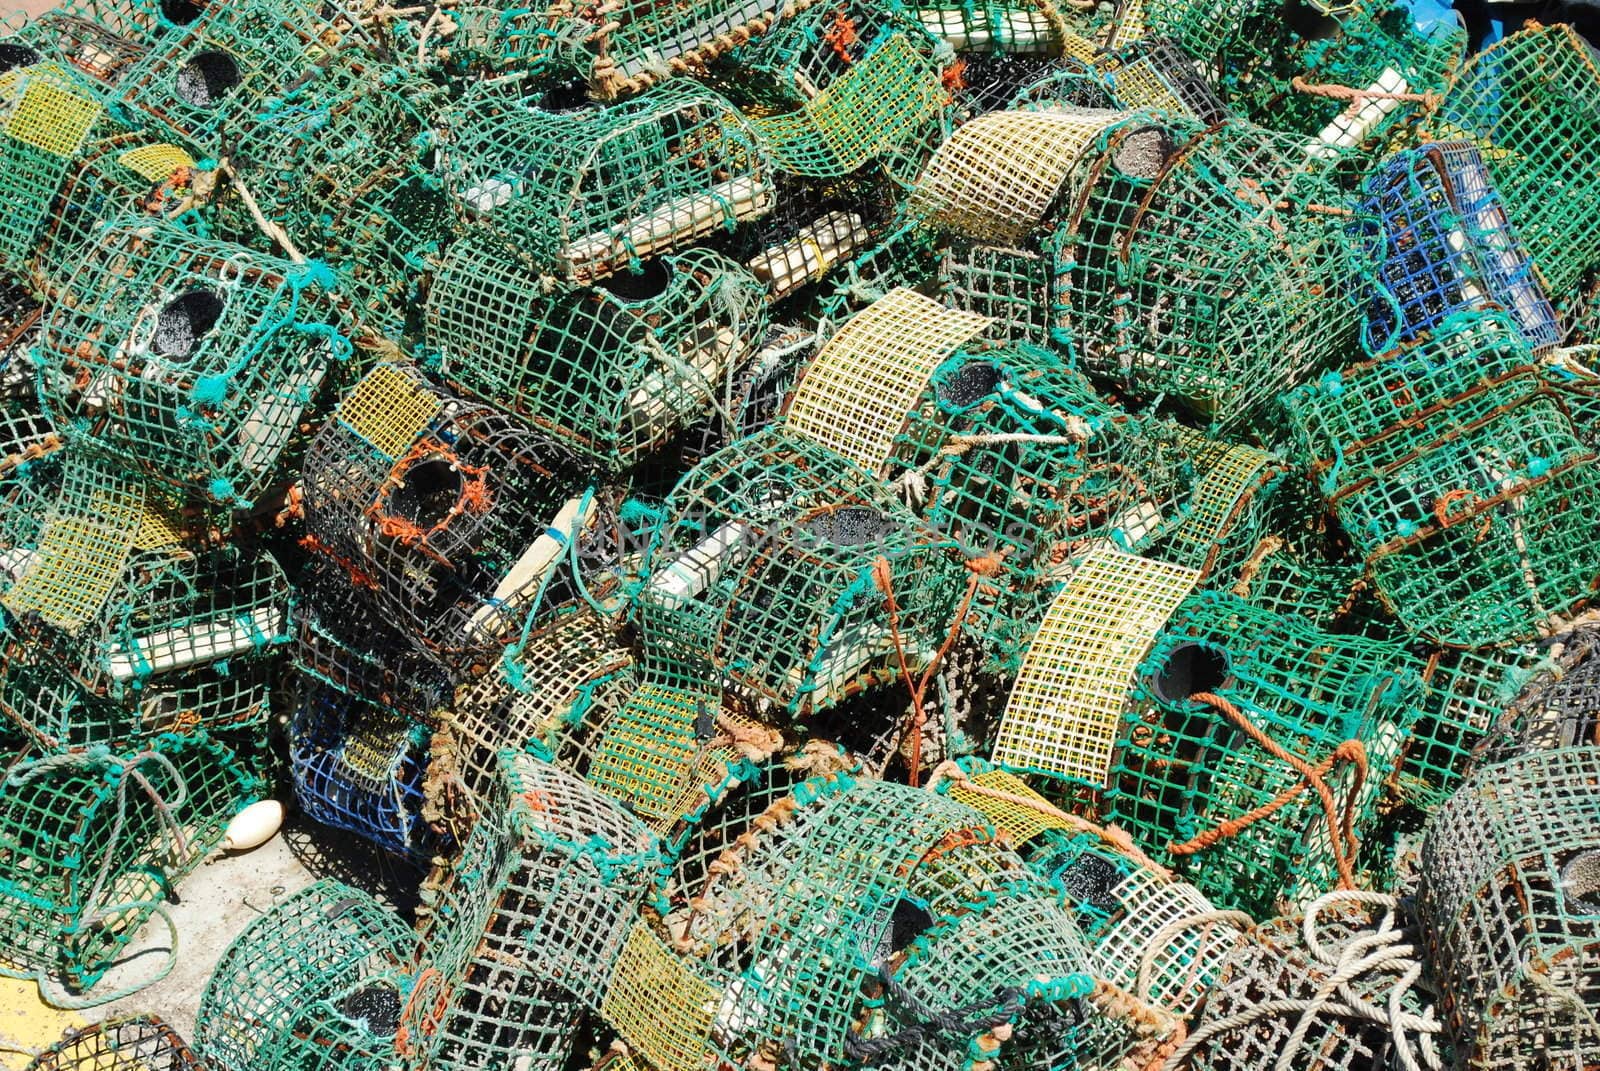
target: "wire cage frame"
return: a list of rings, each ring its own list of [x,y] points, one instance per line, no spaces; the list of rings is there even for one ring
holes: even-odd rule
[[[62,985],[70,994],[87,992],[102,978],[153,915],[161,914],[175,934],[163,901],[221,839],[227,823],[237,811],[260,796],[261,782],[229,747],[201,732],[185,736],[158,734],[135,752],[91,751],[31,755],[12,765],[0,790],[0,859],[5,860],[7,877],[0,887],[0,961],[10,973],[37,979],[50,990]]]
[[[1590,203],[1598,189],[1595,168],[1589,165],[1600,129],[1600,73],[1593,48],[1569,25],[1541,26],[1536,24],[1501,39],[1468,60],[1451,80],[1438,107],[1423,121],[1423,135],[1432,140],[1464,139],[1489,148],[1484,158],[1508,214],[1552,296],[1570,292],[1588,270],[1600,263],[1600,250],[1575,207]]]
[[[1594,657],[1600,638],[1590,627],[1580,626],[1559,637],[1546,648],[1542,645],[1525,652],[1527,671],[1516,673],[1516,681],[1521,687],[1513,700],[1500,703],[1497,714],[1470,756],[1473,769],[1496,765],[1528,752],[1600,744],[1600,685],[1600,661]]]
[[[69,1031],[63,1038],[32,1059],[22,1071],[205,1071],[205,1066],[176,1031],[158,1016],[145,1014],[119,1017]]]
[[[225,506],[244,506],[284,479],[306,441],[305,415],[335,395],[355,364],[345,321],[325,292],[332,280],[314,268],[252,253],[232,244],[197,238],[172,225],[131,218],[106,226],[51,310],[37,355],[41,401],[57,423],[84,427],[80,437],[162,483],[180,486]]]
[[[1370,831],[1382,792],[1382,773],[1397,763],[1422,693],[1421,665],[1396,643],[1324,633],[1300,618],[1276,615],[1222,592],[1205,591],[1182,605],[1142,661],[1117,740],[1105,794],[1105,816],[1172,862],[1173,869],[1223,908],[1270,914],[1279,901],[1303,902],[1339,881],[1356,881],[1353,847]],[[1337,832],[1299,772],[1318,764],[1326,768],[1327,784],[1339,806]],[[1285,799],[1274,811],[1256,812],[1281,794]]]
[[[1194,472],[1192,491],[1153,531],[1146,546],[1149,556],[1196,569],[1202,580],[1228,576],[1231,570],[1247,568],[1265,539],[1281,538],[1273,532],[1280,522],[1278,512],[1284,496],[1293,494],[1289,463],[1273,451],[1211,439],[1180,428],[1175,446],[1180,469]]]
[[[599,280],[593,287],[545,287],[491,241],[468,236],[447,252],[431,285],[426,310],[426,338],[440,357],[441,376],[464,391],[499,405],[561,441],[595,466],[614,471],[632,467],[709,410],[726,410],[734,378],[750,360],[767,329],[768,315],[760,285],[743,267],[706,248],[652,258]]]
[[[584,284],[655,254],[758,217],[773,206],[767,162],[743,116],[720,95],[697,85],[675,80],[608,108],[589,107],[562,111],[533,106],[514,89],[486,83],[438,115],[434,135],[436,169],[462,226],[492,235],[510,255],[532,270]]]
[[[1231,113],[1202,71],[1202,65],[1172,39],[1156,36],[1145,36],[1120,47],[1098,53],[1093,59],[1094,68],[1106,75],[1116,101],[1125,109],[1151,109],[1189,118],[1208,127],[1228,119]]]
[[[416,936],[398,917],[363,891],[326,878],[290,895],[244,928],[225,949],[202,994],[196,1018],[195,1048],[208,1064],[234,1071],[257,1071],[286,1066],[317,1068],[382,1066],[370,1060],[375,1050],[393,1058],[393,1038],[409,992],[410,968],[415,956]]]
[[[682,479],[664,503],[664,521],[653,535],[641,584],[633,598],[634,613],[649,615],[665,637],[677,637],[686,656],[708,659],[723,681],[791,716],[805,716],[896,672],[901,652],[909,666],[924,666],[953,627],[960,582],[955,543],[924,525],[882,483],[830,451],[774,427],[738,441],[702,462]]]
[[[307,451],[303,484],[306,527],[317,549],[345,568],[353,584],[367,592],[374,608],[423,648],[450,664],[469,653],[496,649],[511,641],[527,617],[539,611],[554,574],[564,569],[567,549],[594,512],[594,496],[570,485],[573,462],[567,450],[492,408],[438,388],[410,366],[377,364],[340,402]]]
[[[1136,117],[1103,130],[1072,181],[1065,216],[1049,242],[1055,270],[1056,335],[1074,341],[1086,371],[1144,399],[1164,393],[1221,430],[1243,426],[1271,408],[1280,392],[1343,357],[1354,340],[1361,260],[1349,210],[1326,165],[1306,155],[1301,139],[1230,119],[1207,130],[1173,117]]]
[[[1561,329],[1538,274],[1509,219],[1478,149],[1467,142],[1430,143],[1393,155],[1364,183],[1363,220],[1375,221],[1378,266],[1375,273],[1376,292],[1368,307],[1364,341],[1370,353],[1383,353],[1437,328],[1446,316],[1465,308],[1499,307],[1509,312],[1535,354],[1546,354],[1561,341]]]
[[[1423,842],[1418,908],[1441,994],[1446,1037],[1458,1066],[1476,1069],[1514,1069],[1593,1062],[1600,1043],[1587,1010],[1595,1002],[1596,915],[1600,913],[1592,895],[1599,797],[1593,789],[1600,772],[1600,748],[1583,746],[1538,751],[1477,771],[1435,815]]]
[[[13,67],[49,61],[70,68],[107,88],[114,85],[147,51],[158,22],[150,5],[139,0],[100,3],[70,1],[20,19],[21,11],[0,22],[0,36],[9,47],[6,66]]]
[[[1384,603],[1410,631],[1451,646],[1497,645],[1535,637],[1551,617],[1573,611],[1586,597],[1596,568],[1587,555],[1591,514],[1581,504],[1595,499],[1594,453],[1580,440],[1561,398],[1538,376],[1536,359],[1507,313],[1474,311],[1448,316],[1427,340],[1372,362],[1346,368],[1296,390],[1285,399],[1292,430],[1321,488],[1359,552]]]
[[[423,817],[423,782],[429,765],[430,730],[395,711],[327,688],[301,686],[299,703],[289,725],[289,766],[296,797],[303,812],[323,824],[354,832],[389,852],[418,859],[430,858],[437,841]]]

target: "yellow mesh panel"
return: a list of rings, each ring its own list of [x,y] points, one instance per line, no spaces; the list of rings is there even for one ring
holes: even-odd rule
[[[1108,68],[1115,74],[1115,81],[1119,102],[1128,108],[1153,108],[1167,111],[1175,115],[1188,114],[1188,108],[1172,91],[1169,85],[1158,73],[1149,59],[1141,56],[1128,65],[1114,65]]]
[[[601,1007],[601,1015],[639,1053],[658,1071],[699,1071],[707,1065],[711,1024],[723,994],[691,971],[642,920],[630,932],[619,955]]]
[[[133,537],[132,546],[140,550],[153,550],[180,546],[183,541],[183,531],[181,523],[174,517],[147,504],[141,513],[137,530]]]
[[[699,711],[696,700],[706,701],[696,693],[645,683],[606,724],[601,745],[588,773],[588,781],[600,790],[631,805],[645,819],[677,818],[674,805],[683,793],[682,781],[691,773],[698,749],[695,724]]]
[[[73,633],[97,613],[122,577],[125,562],[140,521],[140,502],[134,495],[106,492],[95,497],[90,514],[56,516],[46,527],[31,565],[0,600],[6,609],[17,616],[36,611],[45,622]]]
[[[1023,663],[1000,724],[993,759],[998,764],[1078,779],[1095,785],[1104,781],[1130,678],[1154,638],[1197,581],[1198,571],[1139,557],[1102,545],[1085,558],[1053,601]]]
[[[911,208],[941,227],[984,241],[1010,243],[1020,239],[1042,221],[1073,164],[1104,128],[1124,117],[1122,112],[1077,108],[1047,111],[1004,111],[988,113],[963,125],[935,152],[913,194]]]
[[[193,168],[196,162],[186,151],[177,146],[169,144],[153,144],[129,150],[118,157],[118,162],[142,177],[152,182],[164,181],[180,168]]]
[[[739,760],[740,752],[731,742],[715,742],[701,748],[695,756],[692,766],[678,782],[676,801],[648,823],[655,832],[665,833],[679,820],[699,807],[707,800],[704,787],[721,785],[728,776],[730,766]],[[756,723],[736,715],[723,715],[726,720],[743,727],[754,728]]]
[[[1173,556],[1188,559],[1185,552],[1213,548],[1233,518],[1240,501],[1256,488],[1278,463],[1273,454],[1248,446],[1231,446],[1209,451],[1215,462],[1200,478],[1195,487],[1187,511],[1168,537],[1173,545]]]
[[[1119,6],[1118,15],[1107,43],[1107,50],[1118,50],[1145,37],[1147,32],[1144,0],[1124,0]]]
[[[390,457],[400,457],[428,425],[441,407],[438,398],[396,368],[388,365],[379,365],[373,369],[339,405],[337,412],[339,419]]]
[[[902,288],[891,292],[854,317],[825,345],[797,387],[784,418],[787,425],[794,432],[832,450],[876,473],[889,459],[895,437],[936,367],[992,321],[971,312],[949,309],[913,291]]]
[[[1069,824],[1053,814],[1049,803],[1019,778],[1007,771],[995,769],[973,775],[968,779],[974,785],[1037,801],[1041,806],[1036,808],[986,795],[958,782],[953,784],[948,793],[950,797],[983,813],[1001,834],[1014,845],[1022,845],[1047,829],[1069,829]]]
[[[23,98],[6,122],[6,133],[11,137],[57,156],[69,156],[76,152],[101,114],[102,108],[98,103],[75,94],[49,81],[30,79],[23,93]]]

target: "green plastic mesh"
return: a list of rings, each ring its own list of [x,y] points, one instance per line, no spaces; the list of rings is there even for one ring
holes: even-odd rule
[[[1600,1055],[1600,1041],[1593,1024],[1600,946],[1595,933],[1597,876],[1600,872],[1600,797],[1593,789],[1600,772],[1600,748],[1576,747],[1531,753],[1477,772],[1436,815],[1423,844],[1419,905],[1431,961],[1437,971],[1447,1036],[1458,1066],[1489,1071],[1593,1063]]]
[[[1476,646],[1533,637],[1551,616],[1565,613],[1585,597],[1594,570],[1587,560],[1598,481],[1591,451],[1580,441],[1558,395],[1541,380],[1532,354],[1506,313],[1464,312],[1446,319],[1429,339],[1380,360],[1331,373],[1287,398],[1294,432],[1325,494],[1365,562],[1381,598],[1408,629],[1445,643]]]
[[[1121,107],[1131,109],[1152,109],[1190,118],[1207,126],[1224,120],[1230,114],[1211,85],[1201,73],[1197,61],[1171,39],[1147,36],[1124,46],[1094,56],[1094,67],[1106,76],[1115,99]]]
[[[141,751],[120,754],[104,749],[27,758],[11,767],[0,790],[0,856],[5,876],[0,882],[0,968],[46,979],[59,977],[71,990],[88,990],[111,967],[185,875],[196,867],[219,841],[229,818],[259,795],[262,785],[226,746],[202,734],[187,736],[164,734],[151,739]]]
[[[1143,397],[1164,393],[1225,428],[1247,427],[1271,406],[1279,392],[1343,356],[1354,340],[1357,254],[1348,211],[1326,168],[1307,157],[1300,139],[1232,120],[1202,133],[1171,120],[1152,121],[1135,117],[1102,132],[1069,181],[1073,208],[1053,239],[1058,335],[1075,340],[1087,370]]]
[[[1191,598],[1154,643],[1136,675],[1134,702],[1124,719],[1106,795],[1108,819],[1160,853],[1249,813],[1302,782],[1299,771],[1266,751],[1219,710],[1190,696],[1204,692],[1219,696],[1284,749],[1315,766],[1348,740],[1360,741],[1373,774],[1356,786],[1349,763],[1336,765],[1326,779],[1358,839],[1371,827],[1384,772],[1396,761],[1422,695],[1421,667],[1400,647],[1378,641],[1323,633],[1298,618],[1274,616],[1225,593],[1205,592]],[[1280,895],[1293,902],[1333,885],[1333,845],[1315,794],[1305,790],[1278,809],[1191,854],[1173,856],[1174,868],[1222,907],[1268,913]]]
[[[949,630],[960,583],[953,543],[922,524],[884,485],[832,452],[773,427],[725,448],[690,471],[665,501],[665,522],[652,541],[644,582],[635,599],[663,636],[694,656],[708,658],[725,679],[795,716],[822,709],[855,690],[894,674],[896,635],[911,666],[926,664]],[[882,560],[898,610],[891,615],[883,588],[874,579],[875,564]]]
[[[375,1059],[392,1041],[407,994],[401,990],[416,947],[416,937],[400,919],[363,891],[325,878],[289,896],[244,928],[225,950],[200,998],[194,1045],[207,1062],[230,1071],[265,1071],[270,1068],[374,1068],[386,1066]]]
[[[136,1015],[112,1019],[70,1031],[64,1038],[36,1057],[25,1067],[23,1071],[204,1071],[204,1065],[172,1027],[155,1015]]]
[[[1595,166],[1596,145],[1600,143],[1600,76],[1593,48],[1568,25],[1528,28],[1498,41],[1468,61],[1450,85],[1439,108],[1424,122],[1430,140],[1468,139],[1480,145],[1502,202],[1552,294],[1565,294],[1577,285],[1584,272],[1600,263],[1600,249],[1582,209],[1600,193],[1600,169]]]
[[[706,88],[674,81],[616,105],[557,111],[534,107],[506,86],[485,82],[438,116],[435,138],[439,175],[464,226],[492,235],[514,257],[537,272],[587,281],[654,254],[766,213],[773,202],[765,163],[743,118],[726,100]]]
[[[1228,580],[1253,557],[1262,540],[1276,537],[1279,499],[1289,467],[1277,454],[1246,445],[1235,445],[1180,430],[1176,445],[1181,462],[1176,462],[1180,472],[1193,472],[1191,491],[1150,536],[1150,554],[1163,560],[1198,570],[1203,580],[1215,575]]]
[[[85,425],[82,437],[160,482],[175,484],[227,505],[246,504],[282,478],[305,441],[304,414],[336,395],[354,363],[340,317],[325,295],[327,271],[250,253],[233,245],[194,237],[172,226],[125,220],[107,227],[83,259],[48,319],[38,354],[42,402],[59,423]]]
[[[318,549],[347,570],[354,585],[366,590],[379,612],[425,649],[447,656],[504,645],[514,636],[526,616],[537,611],[555,573],[565,567],[566,549],[588,517],[594,498],[571,486],[572,457],[563,449],[494,409],[451,396],[405,365],[377,365],[339,404],[307,452],[303,483],[307,529]]]
[[[430,288],[427,310],[427,342],[442,355],[442,375],[469,393],[499,403],[605,468],[624,468],[663,444],[709,407],[726,406],[733,374],[749,359],[768,324],[760,286],[743,268],[707,249],[695,249],[642,262],[639,273],[621,271],[588,288],[545,287],[491,240],[468,237],[448,251]]]
[[[939,288],[946,303],[996,320],[994,331],[1012,341],[1048,345],[1051,340],[1051,320],[1049,307],[1050,261],[1042,255],[1031,251],[983,244],[953,245],[945,250],[939,266]]]

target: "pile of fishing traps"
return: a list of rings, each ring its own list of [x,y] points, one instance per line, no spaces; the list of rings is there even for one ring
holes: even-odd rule
[[[1478,27],[1435,0],[602,0],[428,0],[71,0],[0,30],[0,974],[30,980],[51,1004],[117,1008],[32,1058],[37,1071],[576,1071],[1574,1069],[1600,1066],[1600,529],[1600,55],[1571,24]],[[226,947],[178,946],[180,888],[210,856],[270,834],[279,800],[296,830],[335,828],[408,884],[398,901],[325,864],[304,888],[278,889]],[[154,987],[182,955],[215,963],[196,1010]]]

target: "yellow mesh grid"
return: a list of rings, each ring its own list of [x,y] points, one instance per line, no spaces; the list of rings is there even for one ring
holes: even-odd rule
[[[193,168],[196,162],[186,151],[175,145],[159,143],[128,150],[118,157],[118,162],[142,177],[152,182],[164,181],[180,168]]]
[[[1249,446],[1235,445],[1220,451],[1213,449],[1205,451],[1215,457],[1215,462],[1196,483],[1187,512],[1170,533],[1174,556],[1188,560],[1185,552],[1213,548],[1231,520],[1242,497],[1251,491],[1278,462],[1272,454]]]
[[[46,527],[31,565],[0,601],[15,616],[37,611],[43,621],[75,634],[100,609],[121,578],[129,550],[140,522],[141,503],[135,496],[108,492],[94,497],[91,514],[57,515]]]
[[[698,748],[696,727],[699,694],[653,684],[644,684],[606,724],[603,737],[586,779],[598,789],[629,804],[643,819],[674,819],[678,816],[673,805],[683,795],[682,783],[693,768]]]
[[[987,242],[1014,243],[1042,221],[1074,162],[1104,128],[1124,117],[1122,113],[1096,109],[1065,108],[1051,111],[1002,111],[985,114],[961,126],[934,154],[913,192],[911,207],[937,225]]]
[[[1103,784],[1131,676],[1156,635],[1199,578],[1196,570],[1141,558],[1102,544],[1087,556],[1052,603],[1024,661],[1002,718],[992,759],[998,764],[1076,779],[1092,784]]]
[[[729,768],[741,758],[740,750],[730,742],[712,742],[701,748],[696,755],[692,766],[679,781],[676,801],[661,814],[647,822],[651,829],[659,833],[665,833],[679,820],[706,802],[705,786],[720,786],[729,775]],[[721,719],[747,729],[758,728],[757,722],[734,714],[723,714]]]
[[[150,504],[146,504],[140,514],[138,528],[133,537],[132,547],[141,550],[152,550],[179,547],[183,541],[183,531],[181,523],[176,517]]]
[[[11,137],[57,156],[69,156],[77,151],[102,112],[101,106],[92,100],[79,96],[52,82],[39,79],[30,79],[24,91],[22,100],[6,122],[6,133]]]
[[[899,287],[850,320],[823,348],[796,387],[785,416],[787,428],[850,459],[870,472],[878,472],[889,459],[896,436],[936,367],[959,347],[992,323],[988,318],[970,312],[949,309],[913,291]]]
[[[1107,51],[1116,51],[1145,37],[1147,32],[1144,8],[1144,0],[1124,0],[1120,5],[1117,17],[1105,46]]]
[[[620,952],[601,1007],[601,1014],[632,1048],[642,1055],[658,1071],[698,1071],[707,1065],[711,1025],[723,994],[691,971],[642,920],[635,923]]]
[[[1024,844],[1045,830],[1071,828],[1068,823],[1051,813],[1053,807],[1019,778],[1005,770],[993,769],[969,776],[970,784],[1038,801],[1041,807],[1034,808],[977,792],[961,782],[953,783],[948,792],[950,797],[983,813],[1002,836],[1015,846]]]
[[[439,399],[401,371],[390,365],[379,365],[372,370],[338,406],[337,413],[340,420],[389,457],[400,457],[440,410]]]
[[[1186,115],[1189,110],[1186,104],[1174,94],[1168,84],[1159,75],[1149,57],[1141,56],[1126,65],[1114,65],[1109,68],[1115,75],[1119,102],[1128,107],[1149,108],[1163,110],[1175,115]]]

